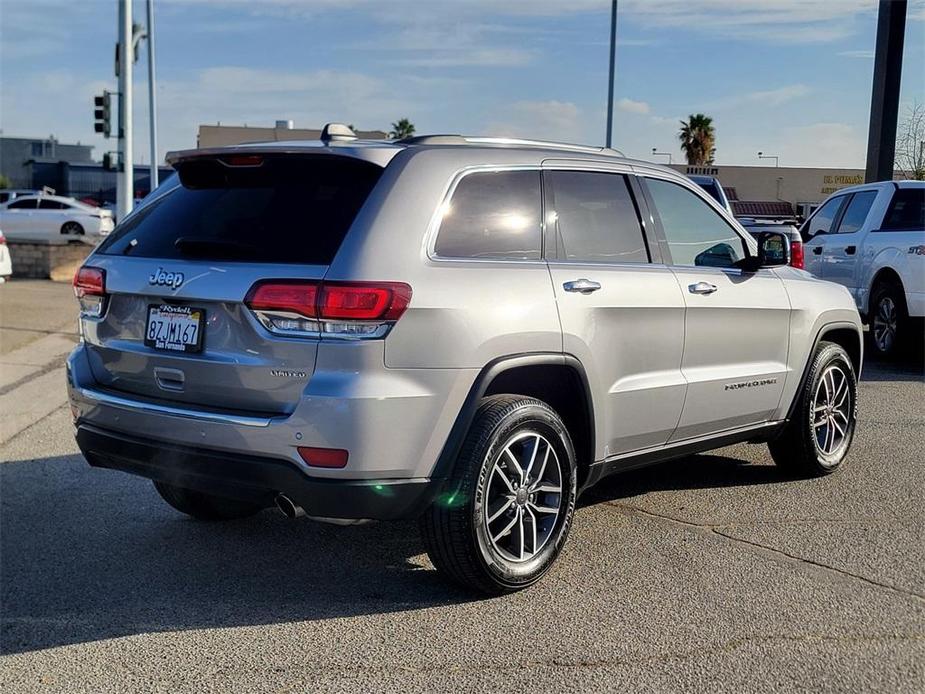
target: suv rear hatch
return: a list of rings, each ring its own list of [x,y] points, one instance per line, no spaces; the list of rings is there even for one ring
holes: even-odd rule
[[[358,212],[383,172],[380,166],[359,159],[328,154],[304,155],[226,154],[178,162],[178,180],[168,184],[122,223],[87,262],[91,283],[103,282],[101,318],[85,317],[83,329],[93,376],[103,388],[139,396],[213,409],[284,415],[294,410],[314,368],[318,339],[308,332],[284,336],[274,333],[244,301],[256,284],[274,279],[295,280],[307,289],[320,282]]]

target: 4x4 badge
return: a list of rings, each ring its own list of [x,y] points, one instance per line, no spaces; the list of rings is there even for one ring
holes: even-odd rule
[[[155,272],[151,274],[148,281],[150,285],[159,286],[168,286],[176,290],[183,282],[184,278],[183,273],[175,272],[168,272],[159,267]]]

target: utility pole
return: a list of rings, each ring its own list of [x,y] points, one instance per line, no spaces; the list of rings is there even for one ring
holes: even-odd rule
[[[147,0],[147,48],[149,104],[150,149],[151,153],[150,176],[150,192],[157,188],[159,181],[157,146],[156,101],[155,58],[154,35],[154,15],[153,6],[154,0]]]
[[[614,88],[615,74],[616,38],[618,0],[612,0],[610,43],[608,96],[607,113],[606,138],[606,148],[612,148],[613,123]]]
[[[893,180],[893,175],[903,53],[904,35],[908,0],[880,0],[878,18],[866,166],[866,182]]]
[[[117,73],[119,84],[119,124],[118,131],[119,169],[117,177],[117,204],[116,213],[119,221],[123,220],[132,209],[134,196],[133,141],[132,112],[133,108],[132,91],[132,74],[134,59],[134,37],[132,15],[132,0],[119,0],[119,37]]]

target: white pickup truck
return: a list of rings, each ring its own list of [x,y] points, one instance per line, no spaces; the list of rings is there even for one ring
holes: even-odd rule
[[[925,181],[894,181],[868,184],[842,189],[828,198],[803,225],[800,231],[804,241],[805,269],[818,277],[845,285],[854,297],[859,311],[870,326],[870,346],[874,353],[884,356],[894,353],[918,327],[919,320],[925,316]]]

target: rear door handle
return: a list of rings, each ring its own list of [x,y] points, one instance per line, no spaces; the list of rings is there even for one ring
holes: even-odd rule
[[[565,282],[563,285],[564,290],[568,292],[577,292],[583,294],[589,294],[600,289],[601,289],[601,283],[583,278]]]
[[[689,285],[688,289],[690,293],[707,295],[717,291],[717,287],[715,285],[702,281]]]
[[[823,251],[823,246],[815,246],[813,249],[813,253],[817,255],[821,255]]]
[[[850,245],[845,248],[845,251],[847,255],[853,255],[855,254],[857,249],[855,245]]]

